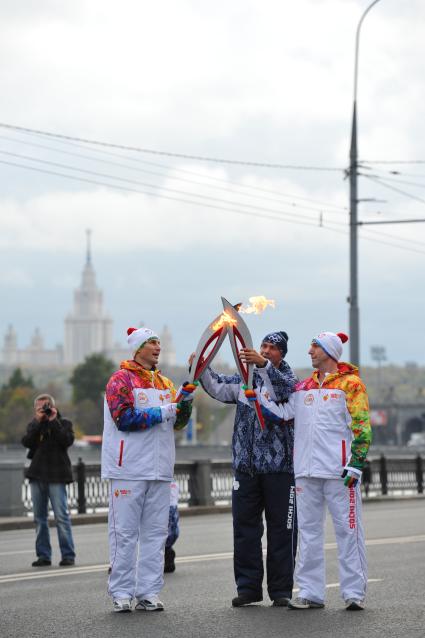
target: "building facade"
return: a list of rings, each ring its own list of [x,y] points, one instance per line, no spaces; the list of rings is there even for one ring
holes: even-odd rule
[[[113,342],[113,321],[103,306],[103,293],[96,285],[96,276],[92,262],[90,238],[90,231],[87,231],[87,244],[86,259],[81,278],[80,286],[74,291],[73,308],[64,320],[64,346],[59,344],[53,349],[46,348],[39,328],[35,329],[29,345],[19,349],[17,334],[12,325],[8,327],[0,353],[0,364],[6,367],[50,368],[63,367],[72,368],[83,362],[86,357],[100,352],[118,364],[122,360],[128,358],[130,354],[128,349],[125,345]],[[177,360],[171,333],[166,325],[160,335],[162,348],[161,357],[161,365],[174,366]]]
[[[72,367],[84,361],[85,357],[95,353],[107,353],[111,351],[113,346],[112,330],[113,326],[112,320],[103,308],[103,295],[101,290],[97,287],[95,274],[91,259],[90,235],[88,233],[86,261],[82,274],[80,287],[74,291],[74,298],[73,311],[65,318],[64,365]]]

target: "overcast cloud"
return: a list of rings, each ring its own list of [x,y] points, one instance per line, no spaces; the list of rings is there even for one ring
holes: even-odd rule
[[[84,261],[86,227],[93,229],[93,261],[108,311],[115,320],[115,338],[123,342],[126,327],[141,320],[159,330],[164,323],[171,328],[180,362],[192,350],[205,325],[220,310],[220,294],[235,302],[260,293],[276,300],[276,310],[247,319],[256,341],[272,329],[286,329],[290,336],[288,361],[298,366],[308,365],[306,350],[310,337],[324,329],[348,331],[348,187],[342,169],[347,166],[353,89],[354,39],[358,20],[368,0],[299,0],[295,2],[240,0],[210,2],[190,0],[127,1],[3,2],[0,9],[0,80],[3,91],[0,122],[161,151],[261,162],[337,168],[341,171],[291,170],[222,165],[108,149],[90,148],[0,128],[0,160],[97,182],[85,182],[0,163],[0,339],[10,322],[16,327],[21,347],[27,344],[35,326],[39,326],[49,346],[63,341],[63,319],[69,311]],[[425,99],[424,2],[381,0],[363,22],[359,72],[359,156],[366,160],[425,160],[423,106]],[[362,362],[369,363],[371,345],[385,345],[390,362],[423,361],[425,225],[408,224],[360,229],[359,270]],[[425,217],[425,164],[373,165],[361,171],[392,180],[387,183],[414,196],[416,200],[360,177],[359,197],[387,201],[361,203],[360,219]],[[31,157],[63,166],[37,163]]]

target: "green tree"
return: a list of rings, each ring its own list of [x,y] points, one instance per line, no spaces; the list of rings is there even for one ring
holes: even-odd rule
[[[73,388],[73,401],[77,404],[87,399],[97,404],[101,403],[106,384],[108,380],[115,368],[114,363],[101,354],[94,354],[87,357],[84,362],[75,368],[71,377],[70,382]]]
[[[4,443],[19,443],[26,430],[26,427],[33,417],[33,408],[34,390],[30,387],[18,387],[14,388],[3,388],[0,392],[0,441]]]
[[[25,378],[20,368],[16,368],[11,375],[7,383],[3,385],[2,390],[11,390],[20,387],[24,387],[33,388],[34,386],[31,376],[26,377]]]
[[[96,434],[102,434],[103,430],[103,407],[101,403],[93,401],[89,399],[85,399],[74,405],[71,414],[72,419],[76,433],[93,435]]]

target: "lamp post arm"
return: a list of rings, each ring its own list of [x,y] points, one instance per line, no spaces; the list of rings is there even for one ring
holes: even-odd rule
[[[353,100],[355,104],[357,100],[358,73],[358,67],[359,49],[360,35],[361,27],[366,16],[376,3],[377,4],[380,0],[374,0],[366,9],[362,15],[359,21],[356,32],[355,47],[355,57],[354,80],[354,98]]]

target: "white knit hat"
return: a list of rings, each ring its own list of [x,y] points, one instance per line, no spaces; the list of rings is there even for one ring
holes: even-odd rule
[[[311,342],[321,347],[327,355],[336,361],[340,360],[343,350],[343,344],[348,340],[348,336],[344,333],[321,332],[318,336],[313,339]]]
[[[138,329],[134,328],[128,328],[127,333],[128,334],[127,341],[134,355],[147,341],[155,339],[159,340],[158,335],[154,333],[151,329],[143,327]]]

